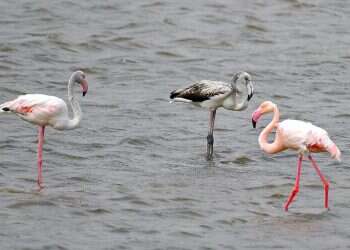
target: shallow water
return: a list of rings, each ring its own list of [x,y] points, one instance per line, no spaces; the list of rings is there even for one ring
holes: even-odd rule
[[[62,132],[47,129],[44,151],[44,181],[46,188],[39,193],[36,189],[36,128],[14,116],[4,115],[0,117],[0,249],[7,249],[287,249],[342,249],[350,247],[349,158],[349,113],[350,5],[347,1],[304,0],[204,1],[57,1],[28,1],[0,1],[0,103],[23,93],[44,93],[65,98],[67,80],[72,71],[79,68],[87,73],[90,88],[87,97],[81,99],[84,116],[80,129]],[[262,153],[257,143],[257,135],[269,118],[264,118],[255,131],[250,125],[250,114],[261,102],[268,99],[278,103],[283,117],[308,120],[326,129],[343,152],[343,163],[337,164],[326,155],[315,156],[324,173],[331,180],[329,212],[323,209],[323,193],[321,183],[308,162],[304,163],[300,194],[288,213],[283,212],[282,206],[294,182],[297,158],[293,152],[285,152],[271,157]],[[205,161],[208,111],[187,105],[167,103],[169,92],[194,80],[207,79],[228,81],[239,69],[251,72],[255,85],[255,96],[245,112],[218,111],[215,134],[214,161]]]

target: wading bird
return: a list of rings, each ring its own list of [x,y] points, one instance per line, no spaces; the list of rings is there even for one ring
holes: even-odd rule
[[[251,77],[247,72],[239,72],[234,75],[231,83],[227,83],[218,81],[202,80],[193,84],[188,87],[171,91],[170,98],[177,102],[191,103],[195,105],[209,109],[209,130],[207,138],[207,159],[212,160],[214,139],[213,134],[216,111],[220,106],[228,110],[239,111],[246,109],[249,101],[252,97],[254,92]]]
[[[289,206],[296,196],[299,190],[299,184],[301,173],[302,162],[304,153],[307,153],[312,165],[321,179],[324,187],[324,194],[325,198],[324,203],[325,208],[328,208],[328,195],[329,183],[320,170],[310,153],[329,152],[332,158],[340,161],[341,153],[336,145],[329,137],[327,132],[323,129],[312,124],[311,123],[297,120],[286,120],[282,122],[279,122],[279,111],[276,104],[275,104],[270,101],[264,101],[252,115],[252,121],[254,129],[258,120],[263,114],[272,113],[274,114],[272,120],[263,130],[260,134],[258,139],[261,149],[267,153],[274,154],[288,149],[292,149],[297,151],[299,155],[295,184],[284,206],[285,211],[287,211]],[[276,130],[275,140],[271,143],[268,142],[268,136],[275,128]]]
[[[78,127],[82,117],[82,114],[80,106],[74,95],[74,86],[76,83],[82,86],[83,96],[85,96],[88,90],[88,84],[85,75],[82,71],[76,71],[71,76],[68,82],[68,103],[73,113],[72,117],[69,116],[68,108],[65,102],[61,99],[57,97],[40,94],[27,94],[19,96],[15,99],[7,102],[0,105],[0,112],[12,113],[17,115],[22,119],[35,125],[39,126],[37,159],[38,169],[38,174],[37,181],[39,188],[42,188],[42,152],[44,137],[45,127],[50,126],[58,130],[69,130]]]

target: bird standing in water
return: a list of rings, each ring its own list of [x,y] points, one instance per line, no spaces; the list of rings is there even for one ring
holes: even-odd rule
[[[312,124],[311,123],[297,120],[286,120],[282,122],[279,122],[279,111],[276,104],[275,104],[270,101],[264,101],[252,115],[252,119],[253,127],[255,128],[257,122],[262,115],[272,112],[274,114],[272,120],[263,130],[260,134],[258,139],[261,149],[267,153],[274,154],[288,149],[292,149],[297,151],[299,155],[295,184],[284,206],[285,211],[288,211],[288,207],[293,201],[299,191],[299,184],[301,173],[302,162],[304,153],[308,153],[308,157],[320,178],[324,186],[324,193],[325,197],[324,204],[325,208],[328,208],[328,195],[329,183],[320,170],[317,164],[311,155],[311,153],[329,152],[332,158],[340,161],[341,153],[337,146],[329,137],[327,132],[323,129]],[[268,135],[276,128],[276,133],[275,140],[271,143],[268,142]]]
[[[251,76],[245,72],[239,72],[234,75],[231,83],[227,83],[218,81],[202,80],[193,84],[188,87],[171,91],[170,98],[177,102],[191,103],[195,105],[209,109],[209,130],[207,138],[207,159],[211,160],[213,156],[213,147],[214,139],[213,134],[216,111],[218,108],[222,107],[228,110],[241,111],[248,107],[248,103],[253,96],[254,91]]]
[[[58,130],[68,130],[77,128],[82,118],[82,114],[79,103],[74,95],[74,88],[75,84],[79,84],[82,88],[83,96],[85,96],[88,90],[88,84],[85,75],[82,71],[76,71],[71,76],[68,83],[68,103],[73,113],[72,118],[69,115],[68,108],[65,102],[61,99],[57,97],[40,94],[28,94],[19,96],[15,99],[7,102],[0,105],[0,112],[12,113],[17,115],[22,119],[35,125],[39,126],[37,159],[38,171],[37,183],[40,189],[42,188],[42,152],[44,137],[45,127],[50,126]]]

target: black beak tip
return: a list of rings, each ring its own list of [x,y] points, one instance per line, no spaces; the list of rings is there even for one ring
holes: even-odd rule
[[[247,96],[249,97],[247,98],[249,103],[250,99],[252,99],[254,94],[252,93],[249,95]]]
[[[87,92],[83,92],[83,98],[85,96]]]
[[[248,95],[248,96],[247,100],[250,101],[253,96],[253,94],[252,94]]]
[[[253,128],[256,128],[256,120],[255,122],[252,118],[252,124]]]

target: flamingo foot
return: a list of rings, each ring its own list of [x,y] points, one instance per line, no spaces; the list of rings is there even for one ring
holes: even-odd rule
[[[326,209],[330,209],[328,207],[328,195],[329,185],[327,181],[324,186],[325,200],[324,202],[326,203],[324,204]]]
[[[296,196],[299,191],[299,187],[297,186],[295,186],[292,190],[284,206],[285,211],[289,211],[288,210],[289,205],[293,202]]]
[[[213,150],[214,138],[213,134],[215,118],[216,114],[216,110],[209,110],[209,129],[207,139],[207,160],[212,160],[213,158]]]
[[[39,191],[43,189],[44,187],[43,183],[42,178],[39,178],[37,181],[37,183]]]
[[[43,187],[42,182],[43,184],[42,171],[42,164],[43,160],[42,158],[42,154],[44,139],[45,126],[41,126],[39,127],[38,144],[37,161],[38,166],[38,170],[37,183],[40,191]]]
[[[214,139],[212,134],[209,134],[207,137],[207,160],[212,160],[213,156],[213,147]]]
[[[38,184],[38,188],[37,191],[39,191],[39,192],[44,189],[44,186],[42,184]]]

